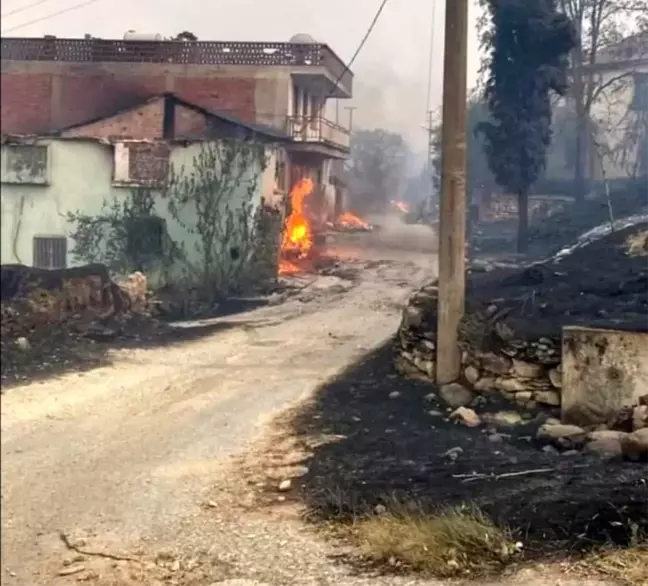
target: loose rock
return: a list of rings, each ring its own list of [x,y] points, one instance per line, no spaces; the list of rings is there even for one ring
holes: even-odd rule
[[[471,403],[473,399],[473,394],[469,389],[458,383],[451,383],[441,387],[440,392],[441,397],[450,407],[455,408],[465,406]]]
[[[553,424],[545,423],[539,428],[536,436],[538,440],[559,445],[561,447],[574,446],[583,444],[586,438],[586,431],[577,426],[562,424]]]
[[[465,407],[458,407],[450,416],[450,420],[458,420],[467,426],[472,427],[476,427],[480,425],[481,421],[479,417],[475,411],[469,408]]]
[[[286,492],[290,490],[292,486],[292,481],[289,479],[285,479],[279,484],[278,489],[281,492]]]
[[[492,423],[498,426],[509,427],[515,426],[523,422],[523,419],[519,412],[510,411],[506,412],[502,411],[494,414],[491,418]]]
[[[508,393],[513,393],[525,391],[527,387],[525,383],[515,378],[511,378],[499,377],[496,381],[496,388],[501,391]]]
[[[19,349],[23,351],[27,351],[31,349],[31,345],[26,337],[20,336],[22,337],[18,337],[15,341],[15,344]]]

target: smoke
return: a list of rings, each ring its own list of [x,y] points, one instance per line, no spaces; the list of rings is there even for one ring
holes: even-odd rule
[[[354,91],[352,105],[340,100],[341,121],[343,125],[347,125],[349,112],[343,108],[349,105],[354,106],[353,119],[353,127],[366,129],[381,128],[402,135],[412,151],[422,151],[427,143],[426,124],[427,80],[401,75],[387,64],[366,63],[355,68]]]

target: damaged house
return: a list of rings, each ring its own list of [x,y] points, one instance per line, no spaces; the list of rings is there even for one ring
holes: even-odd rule
[[[205,264],[204,230],[200,230],[200,219],[214,219],[226,236],[217,236],[209,253],[224,272],[228,271],[227,263],[241,263],[251,255],[246,248],[259,209],[276,207],[284,200],[286,189],[285,164],[288,135],[270,126],[241,120],[233,116],[211,111],[169,93],[163,93],[121,110],[47,133],[31,134],[3,134],[1,163],[2,197],[2,264],[18,263],[48,269],[64,268],[78,264],[88,242],[76,242],[71,238],[76,227],[68,214],[97,217],[114,205],[139,196],[141,219],[128,223],[129,229],[123,236],[144,264],[138,268],[159,281],[187,277],[187,270],[180,271],[179,260],[170,256],[170,243],[182,251],[182,266],[200,267]],[[217,199],[206,199],[201,190],[220,191],[217,209],[203,209]]]
[[[350,99],[352,95],[353,74],[329,46],[305,34],[297,34],[287,42],[240,42],[173,40],[160,40],[160,35],[126,33],[123,39],[100,39],[87,36],[83,39],[37,38],[2,38],[2,85],[1,118],[3,135],[41,135],[111,116],[116,112],[168,92],[187,102],[223,116],[234,117],[245,124],[262,125],[290,138],[283,163],[287,190],[305,178],[311,179],[323,223],[331,220],[340,197],[334,179],[334,163],[349,158],[350,132],[326,115],[330,100]]]

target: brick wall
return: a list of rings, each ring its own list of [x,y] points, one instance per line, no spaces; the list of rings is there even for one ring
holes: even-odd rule
[[[48,129],[50,121],[51,76],[39,74],[15,73],[8,76],[3,73],[1,77],[0,92],[1,97],[0,104],[1,111],[0,116],[1,129],[3,133],[23,133],[28,134]]]
[[[204,138],[207,134],[207,118],[199,112],[176,104],[175,109],[175,136],[178,138]]]
[[[121,113],[111,117],[65,131],[63,135],[68,137],[73,136],[90,136],[99,138],[150,139],[161,139],[163,135],[164,99],[143,105],[139,108]]]
[[[218,76],[206,68],[203,76],[197,73],[199,66],[194,66],[188,76],[186,67],[175,68],[162,64],[145,64],[117,63],[84,65],[62,62],[2,62],[2,98],[0,102],[3,133],[35,133],[58,129],[108,115],[166,91],[171,91],[188,101],[210,109],[217,109],[248,121],[255,121],[255,77],[242,77],[239,68],[238,77],[226,76],[226,71],[220,71]]]

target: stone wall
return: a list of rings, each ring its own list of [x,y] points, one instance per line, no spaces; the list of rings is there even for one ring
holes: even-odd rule
[[[497,307],[493,304],[482,314],[469,315],[463,327],[464,332],[460,341],[462,357],[462,380],[458,381],[479,393],[498,393],[522,406],[530,408],[538,405],[559,406],[561,383],[560,350],[561,341],[559,336],[546,337],[541,335],[536,339],[517,339],[512,331],[502,322],[497,321]],[[395,344],[395,367],[403,375],[435,382],[436,317],[437,285],[429,285],[414,294],[404,312]],[[488,331],[488,338],[476,343],[474,331]],[[492,327],[481,327],[480,323],[485,321]]]
[[[2,337],[10,338],[28,335],[35,330],[73,319],[89,321],[106,319],[118,315],[124,315],[132,311],[145,312],[147,302],[146,297],[147,286],[146,277],[137,271],[119,284],[111,279],[105,266],[100,264],[92,264],[68,269],[48,270],[20,265],[2,265]]]

